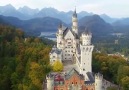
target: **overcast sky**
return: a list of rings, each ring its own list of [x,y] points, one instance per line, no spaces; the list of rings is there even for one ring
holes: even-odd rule
[[[25,6],[27,6],[31,8],[37,8],[41,9],[45,7],[52,7],[59,10],[60,11],[65,11],[74,10],[74,9],[76,5],[77,11],[78,12],[83,11],[92,12],[96,14],[102,14],[104,13],[110,16],[115,17],[129,17],[129,0],[0,0],[0,6],[5,6],[3,5],[11,4],[15,7],[17,8]]]

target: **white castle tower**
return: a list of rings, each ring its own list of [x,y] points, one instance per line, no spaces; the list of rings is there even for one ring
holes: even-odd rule
[[[81,54],[81,58],[80,69],[80,73],[84,75],[86,80],[86,73],[88,72],[92,72],[92,52],[94,47],[91,43],[92,34],[91,33],[87,31],[87,32],[82,33],[82,37],[81,35],[82,40],[82,44],[80,44]]]
[[[54,77],[50,76],[52,75],[48,75],[46,76],[47,84],[47,90],[54,90]]]
[[[72,17],[72,30],[74,33],[78,35],[78,19],[77,18],[76,7]]]
[[[63,40],[62,42],[63,38],[63,30],[61,22],[58,28],[58,32],[56,33],[57,39],[57,47],[58,49],[62,49],[63,45]]]
[[[98,73],[96,74],[95,75],[95,90],[103,90],[102,87],[103,75],[99,73]]]

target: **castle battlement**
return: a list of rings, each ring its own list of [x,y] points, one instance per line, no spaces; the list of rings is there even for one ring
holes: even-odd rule
[[[52,80],[54,78],[54,74],[53,76],[50,72],[50,74],[46,75],[46,79],[48,80]]]
[[[96,73],[95,75],[95,79],[99,79],[102,80],[103,79],[103,75],[99,73]]]

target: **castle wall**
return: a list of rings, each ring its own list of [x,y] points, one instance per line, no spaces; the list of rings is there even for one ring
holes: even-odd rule
[[[95,88],[94,84],[90,84],[88,85],[84,85],[82,89],[83,90],[95,90]]]
[[[102,87],[103,75],[100,74],[100,73],[96,73],[98,74],[95,74],[95,90],[103,90]]]
[[[65,44],[64,42],[63,55],[63,60],[73,60],[74,52],[75,52],[75,48],[73,47],[74,41],[74,37],[72,33],[70,32],[72,31],[68,31],[68,32],[64,38]]]
[[[93,46],[92,45],[88,46],[86,46],[80,45],[81,51],[81,58],[80,71],[82,72],[79,72],[85,76],[87,72],[92,72],[92,56]]]
[[[58,61],[62,62],[62,53],[58,54],[57,53],[53,53],[51,54],[50,55],[50,64],[53,64],[56,60],[60,60]]]

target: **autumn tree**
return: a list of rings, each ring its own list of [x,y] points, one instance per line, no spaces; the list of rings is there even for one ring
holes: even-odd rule
[[[118,69],[117,78],[117,82],[121,84],[121,79],[127,76],[129,76],[129,66],[127,66],[121,65]]]
[[[41,39],[33,37],[27,37],[27,35],[25,40],[24,36],[24,32],[19,29],[17,29],[14,27],[2,25],[0,23],[0,90],[41,90],[42,88],[42,83],[45,79],[46,74],[50,72],[51,70],[51,65],[49,65],[49,53],[51,49],[50,45],[51,45],[49,41],[49,46],[47,43],[46,45],[44,44],[45,40],[44,41]]]
[[[122,78],[121,82],[122,84],[123,90],[129,90],[129,76],[125,76],[127,77]]]
[[[62,62],[61,62],[58,60],[56,60],[53,64],[53,71],[57,72],[61,72],[63,70],[63,66]]]

